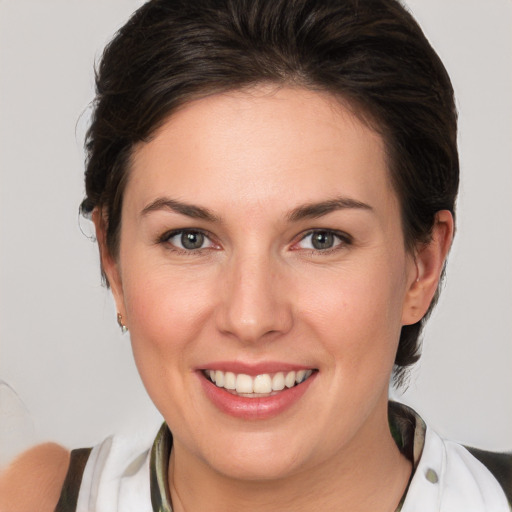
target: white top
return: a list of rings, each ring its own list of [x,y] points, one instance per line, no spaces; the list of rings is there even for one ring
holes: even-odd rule
[[[430,428],[427,427],[424,448],[406,497],[403,507],[401,512],[510,512],[509,505],[503,490],[498,482],[488,469],[465,448],[457,443],[444,440]]]
[[[407,493],[401,512],[511,512],[506,497],[499,483],[483,464],[474,457],[462,446],[456,443],[444,440],[431,429],[426,427],[423,448]],[[153,512],[150,483],[151,477],[151,449],[141,447],[131,438],[118,436],[107,438],[104,442],[93,448],[85,468],[78,499],[77,512]],[[164,506],[159,509],[165,511],[171,509]]]

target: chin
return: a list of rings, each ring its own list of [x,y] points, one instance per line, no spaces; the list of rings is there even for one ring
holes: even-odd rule
[[[298,471],[305,463],[305,444],[298,439],[290,438],[289,432],[274,432],[266,431],[241,433],[226,439],[210,439],[212,445],[207,453],[203,452],[203,456],[206,464],[222,475],[232,479],[250,481],[266,481],[283,479]]]
[[[263,455],[257,455],[253,453],[244,456],[243,452],[236,454],[231,453],[230,460],[222,460],[214,461],[215,469],[221,474],[231,479],[240,480],[249,482],[278,481],[290,476],[299,470],[297,466],[302,467],[300,461],[294,456],[279,455],[275,453]]]

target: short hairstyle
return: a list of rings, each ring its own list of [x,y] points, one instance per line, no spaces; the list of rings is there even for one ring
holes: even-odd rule
[[[457,138],[457,116],[450,79],[440,59],[409,12],[396,0],[151,0],[137,10],[106,47],[96,74],[96,95],[91,124],[86,136],[86,196],[81,205],[82,214],[88,215],[96,208],[101,209],[106,219],[106,244],[112,255],[117,257],[123,195],[129,172],[131,154],[135,144],[145,141],[181,106],[190,101],[213,94],[269,83],[279,86],[296,86],[334,94],[382,136],[385,145],[391,182],[399,200],[406,248],[413,252],[418,244],[429,242],[437,211],[448,210],[454,214],[459,177]],[[415,324],[403,326],[395,362],[395,383],[402,384],[408,367],[419,359],[421,329],[437,298],[437,293],[425,317]]]

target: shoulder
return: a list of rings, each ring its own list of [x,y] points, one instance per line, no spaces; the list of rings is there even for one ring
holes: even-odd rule
[[[451,498],[455,501],[454,493],[449,491],[453,488],[458,487],[460,492],[464,492],[466,500],[471,500],[475,503],[481,503],[481,510],[498,511],[503,510],[508,512],[511,506],[512,468],[512,456],[465,447],[452,441],[443,441],[446,448],[446,462],[445,466],[446,478],[446,502]]]
[[[70,451],[54,443],[39,445],[24,453],[0,474],[0,512],[55,512],[76,510],[82,512],[109,512],[113,510],[145,510],[151,502],[150,472],[151,447],[155,438],[154,427],[148,432],[139,432],[135,435],[121,435],[111,436],[92,448],[83,448]]]
[[[45,443],[36,446],[21,454],[6,468],[0,474],[0,511],[18,512],[25,512],[31,510],[37,510],[41,512],[53,512],[58,501],[67,472],[69,464],[70,454],[68,450],[56,443]]]
[[[472,448],[467,448],[459,444],[442,438],[432,428],[428,427],[420,416],[412,409],[402,404],[390,403],[390,414],[399,430],[406,433],[413,457],[414,471],[401,512],[430,512],[444,510],[471,512],[510,512],[512,508],[512,453],[495,453]]]
[[[488,459],[484,461],[479,459],[463,446],[455,442],[444,440],[431,429],[427,427],[423,451],[411,483],[408,495],[409,503],[431,503],[433,511],[439,506],[446,510],[463,510],[467,512],[510,512],[506,491],[506,487],[498,474],[494,474],[494,467],[489,467],[486,463]],[[506,456],[500,458],[505,477],[512,471],[512,458]],[[494,461],[495,457],[493,453],[478,451]],[[404,512],[409,509],[404,508]]]
[[[469,452],[484,465],[491,472],[501,485],[512,507],[512,452],[492,452],[470,447],[466,447]]]
[[[73,470],[68,473],[62,494],[59,511],[76,510],[80,512],[101,512],[115,510],[145,510],[151,501],[150,480],[150,463],[151,441],[146,441],[146,436],[128,435],[118,434],[107,438],[102,442],[85,453],[86,461],[78,471]],[[75,465],[75,459],[81,450],[73,450],[71,465]]]

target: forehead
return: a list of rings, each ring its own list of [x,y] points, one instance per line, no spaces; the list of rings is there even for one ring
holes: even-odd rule
[[[324,200],[330,196],[345,195],[367,202],[392,194],[383,139],[348,108],[332,95],[298,88],[261,87],[214,95],[188,103],[170,117],[149,142],[139,145],[134,152],[126,194],[142,208],[158,194],[169,193],[174,197],[195,201],[213,208],[223,207],[228,200],[231,207],[238,203],[246,209],[256,205],[293,206],[294,199],[301,202]]]

